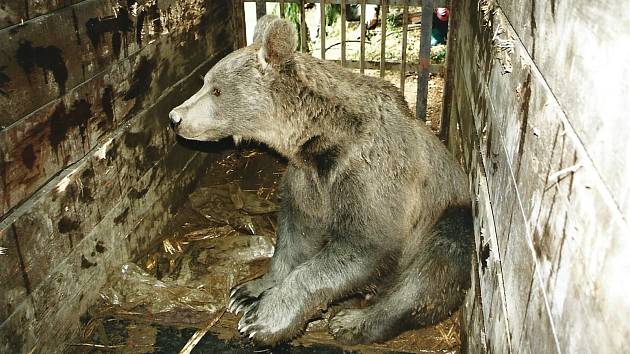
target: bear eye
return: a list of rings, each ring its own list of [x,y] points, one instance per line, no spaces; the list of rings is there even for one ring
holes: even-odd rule
[[[217,97],[220,96],[221,92],[218,88],[217,89],[216,87],[212,89],[212,94]]]

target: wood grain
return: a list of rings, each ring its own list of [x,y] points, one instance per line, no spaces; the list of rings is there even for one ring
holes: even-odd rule
[[[500,8],[484,7],[491,2],[462,1],[458,6],[455,48],[450,50],[455,68],[452,78],[454,119],[460,130],[449,129],[451,138],[461,139],[462,157],[474,183],[487,179],[487,190],[473,189],[479,225],[493,226],[483,231],[490,236],[487,250],[481,241],[478,248],[481,309],[474,298],[468,296],[466,306],[479,312],[468,314],[465,326],[479,334],[477,317],[482,316],[487,347],[497,352],[527,352],[531,353],[595,351],[620,352],[627,344],[628,325],[610,327],[609,323],[621,323],[630,313],[619,294],[626,289],[621,275],[629,266],[630,242],[627,237],[628,224],[620,207],[623,195],[611,194],[616,188],[604,166],[610,155],[620,156],[614,143],[609,144],[604,155],[591,155],[590,138],[599,134],[598,130],[582,131],[576,124],[571,110],[548,78],[570,67],[556,61],[553,75],[545,70],[544,56],[554,56],[553,51],[523,34],[527,23],[532,24],[531,18],[523,16],[523,4],[499,0]],[[483,348],[482,338],[468,335],[467,348]],[[583,98],[583,104],[591,104],[591,111],[596,109],[597,94]],[[503,331],[496,331],[504,313],[508,329],[507,342]],[[583,72],[587,82],[599,76],[596,72]],[[561,40],[553,35],[543,38],[549,45]],[[560,46],[576,46],[575,39],[565,39]],[[499,46],[509,42],[513,49],[505,53]],[[614,142],[625,141],[622,134],[610,136]],[[600,40],[605,42],[608,34],[602,33]],[[490,210],[484,221],[483,210]],[[581,91],[574,94],[573,99],[582,95]],[[593,125],[605,124],[597,120]]]
[[[118,62],[69,92],[61,98],[54,100],[0,133],[0,150],[3,163],[3,185],[0,212],[9,210],[26,198],[61,169],[73,163],[95,146],[105,133],[115,128],[146,106],[183,75],[188,73],[207,58],[206,50],[230,50],[233,44],[225,40],[230,38],[221,22],[215,21],[217,26],[213,32],[205,37],[205,41],[197,41],[194,33],[172,31],[172,37],[163,37],[127,58]],[[208,21],[206,14],[190,19],[199,22],[194,31],[203,31],[203,21]],[[215,13],[229,19],[224,10]]]

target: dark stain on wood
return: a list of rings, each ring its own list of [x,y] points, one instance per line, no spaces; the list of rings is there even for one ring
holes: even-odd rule
[[[536,48],[536,34],[535,34],[537,26],[535,17],[536,1],[537,0],[531,0],[530,21],[530,27],[532,42],[532,58],[536,57],[535,56]]]
[[[145,20],[148,20],[147,24],[152,27],[154,33],[158,34],[162,32],[163,26],[158,4],[157,0],[147,7],[143,7],[137,14],[136,26],[136,42],[140,47],[142,44],[142,31],[144,26]],[[137,1],[128,1],[129,6],[132,6]]]
[[[82,186],[79,196],[80,201],[86,203],[95,201],[93,195],[92,197],[92,192],[89,186],[91,183],[91,179],[95,177],[94,171],[91,167],[82,172],[81,176]]]
[[[141,101],[144,97],[149,89],[151,85],[152,79],[152,74],[155,68],[156,63],[154,59],[148,59],[144,55],[140,60],[140,61],[134,73],[132,78],[132,82],[128,90],[124,96],[124,100],[127,101],[132,99],[137,98]]]
[[[138,46],[142,46],[142,31],[145,18],[147,14],[145,10],[143,10],[138,13],[136,21],[136,42]]]
[[[66,111],[66,108],[63,102],[60,102],[50,118],[50,130],[49,141],[53,149],[57,152],[60,145],[66,138],[67,133],[71,128],[78,127],[83,143],[85,143],[86,137],[86,132],[89,118],[92,116],[91,105],[86,99],[80,99],[74,103],[70,111]]]
[[[130,209],[128,206],[121,214],[114,218],[114,222],[117,226],[118,225],[122,223],[127,219]]]
[[[23,164],[30,170],[34,167],[37,157],[34,151],[33,145],[29,143],[22,151],[21,155]]]
[[[149,162],[152,164],[159,160],[162,156],[160,149],[154,146],[148,146],[145,153]]]
[[[80,221],[76,220],[74,220],[66,216],[64,216],[59,220],[58,225],[58,230],[61,234],[65,234],[78,230],[80,227]]]
[[[135,148],[139,146],[148,144],[150,137],[148,133],[144,132],[129,132],[129,133],[125,135],[124,142],[125,146],[129,148]]]
[[[118,145],[116,144],[112,144],[112,146],[106,153],[106,157],[108,161],[108,163],[115,160],[118,155]]]
[[[148,20],[148,25],[152,26],[153,28],[153,32],[157,34],[161,33],[163,27],[159,9],[158,2],[159,1],[155,0],[146,10],[149,21]]]
[[[133,28],[133,23],[129,17],[128,11],[124,8],[120,8],[115,16],[109,16],[102,18],[98,17],[89,19],[85,24],[87,30],[87,34],[94,48],[98,50],[100,46],[101,41],[106,33],[111,33],[112,49],[117,59],[120,55],[120,52],[123,40],[126,49],[128,43],[127,39],[127,35]]]
[[[58,47],[52,46],[43,47],[33,46],[31,42],[27,40],[20,40],[18,49],[16,55],[17,62],[28,77],[36,66],[40,68],[44,71],[45,80],[47,83],[47,72],[51,71],[60,91],[60,95],[65,94],[66,89],[65,85],[68,78],[68,70],[62,55],[62,51]]]
[[[26,270],[26,266],[20,245],[16,229],[15,224],[11,224],[12,233],[14,238],[14,242],[20,265],[21,271],[23,278],[24,286],[28,294],[32,293],[31,292],[31,285],[29,277],[28,279],[28,274]]]
[[[2,177],[2,182],[4,194],[3,192],[1,196],[3,205],[2,208],[3,212],[7,212],[3,207],[11,207],[11,199],[10,194],[5,191],[9,191],[8,187],[9,183],[8,182],[8,170],[7,165],[9,164],[5,161],[3,148],[4,147],[0,146],[0,177]]]
[[[102,109],[108,119],[105,121],[99,122],[99,128],[105,129],[110,127],[113,125],[114,117],[114,107],[113,86],[109,85],[105,87],[105,88],[101,97],[101,103]]]
[[[521,104],[520,111],[521,117],[520,134],[517,153],[518,158],[518,164],[516,167],[516,172],[517,176],[521,167],[521,162],[523,154],[523,147],[525,142],[528,122],[530,102],[531,98],[531,72],[529,72],[524,84],[523,96],[523,100]]]
[[[80,201],[85,203],[92,202],[95,200],[92,194],[92,192],[90,188],[86,186],[83,186],[79,195],[79,197]]]
[[[72,15],[73,25],[75,33],[75,38],[78,45],[81,45],[81,41],[79,29],[78,20],[76,13],[76,11],[73,7],[72,11]]]
[[[95,266],[98,264],[95,262],[90,262],[83,254],[81,257],[81,268],[83,269],[87,269]]]
[[[88,168],[82,172],[81,177],[82,181],[85,182],[95,176],[95,174],[92,168]]]
[[[491,252],[489,244],[485,243],[482,247],[481,253],[480,253],[482,265],[482,271],[485,271],[487,268],[488,264],[488,260],[490,256],[490,252]]]
[[[99,240],[96,244],[95,247],[95,251],[102,254],[103,253],[107,250],[103,242]]]
[[[3,97],[8,97],[8,93],[6,90],[6,86],[11,80],[3,71],[7,68],[6,64],[5,66],[0,66],[0,95],[5,96]]]

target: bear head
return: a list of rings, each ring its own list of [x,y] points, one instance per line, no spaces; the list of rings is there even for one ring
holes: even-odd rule
[[[275,104],[273,97],[273,83],[281,73],[281,68],[293,61],[297,42],[297,32],[291,23],[277,17],[268,15],[259,19],[256,25],[253,44],[229,54],[213,66],[204,77],[202,88],[183,103],[172,110],[169,115],[173,130],[181,137],[192,140],[215,141],[232,135],[237,142],[241,137],[268,143],[265,138],[282,132],[282,123],[274,118]]]

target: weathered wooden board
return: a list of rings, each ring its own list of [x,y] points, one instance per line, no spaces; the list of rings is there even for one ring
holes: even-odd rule
[[[503,353],[508,352],[509,344],[509,331],[506,316],[505,295],[503,286],[502,261],[500,257],[494,219],[492,212],[487,183],[484,172],[483,160],[479,154],[473,160],[477,167],[476,174],[477,178],[473,179],[477,189],[475,193],[476,198],[474,210],[475,210],[476,229],[479,239],[478,251],[480,256],[479,273],[483,311],[488,316],[484,318],[486,333],[494,339],[489,344],[490,352]]]
[[[483,245],[479,251],[481,296],[488,347],[504,353],[506,338],[490,329],[498,323],[489,310],[497,311],[505,305],[509,333],[510,350],[514,352],[575,352],[594,350],[618,353],[628,346],[629,327],[621,320],[630,314],[630,308],[619,294],[627,290],[622,275],[630,266],[630,241],[627,237],[628,226],[617,200],[611,197],[612,187],[581,134],[552,85],[547,85],[547,74],[521,42],[500,8],[486,7],[491,1],[471,1],[461,3],[462,12],[457,14],[467,21],[458,27],[453,87],[465,158],[474,179],[487,178],[489,198],[500,258],[501,281],[494,282],[483,271],[484,260],[496,256],[491,242],[486,254]],[[479,153],[483,167],[475,171],[476,157]],[[505,295],[503,306],[496,298],[502,291]],[[511,42],[511,52],[499,49]],[[613,143],[608,150],[613,155],[616,148]],[[513,23],[527,22],[520,18]]]
[[[0,324],[0,336],[3,340],[0,343],[0,350],[4,353],[28,353],[30,349],[34,347],[39,335],[35,331],[36,321],[34,308],[31,299],[28,298],[20,304],[12,314],[4,323]]]
[[[630,250],[627,246],[627,225],[616,205],[610,198],[606,182],[597,171],[595,164],[591,164],[577,132],[573,130],[563,109],[547,86],[543,74],[533,69],[524,80],[524,96],[527,100],[527,127],[521,128],[525,141],[518,141],[522,151],[519,155],[523,166],[517,173],[517,187],[522,197],[523,212],[531,233],[530,241],[534,251],[539,275],[543,281],[545,298],[548,303],[540,307],[549,309],[553,324],[559,328],[557,332],[560,347],[571,352],[580,348],[605,348],[612,352],[622,349],[627,343],[628,328],[624,325],[612,330],[606,325],[613,322],[612,318],[620,319],[620,313],[630,314],[630,308],[613,296],[620,290],[620,271],[612,269],[610,274],[602,272],[603,265],[608,262],[627,267],[626,255]],[[515,48],[514,67],[535,67],[522,47]],[[575,301],[574,310],[568,310],[565,303]],[[581,326],[580,335],[575,337],[575,330]],[[611,248],[612,244],[616,245],[614,256]],[[609,305],[605,311],[600,303]],[[610,304],[613,298],[617,300],[616,305]],[[589,235],[595,236],[597,241],[593,242]]]
[[[113,13],[118,4],[117,0],[98,1],[88,0],[71,7],[67,7],[55,13],[39,17],[20,25],[0,30],[0,46],[4,49],[0,64],[7,79],[2,86],[3,93],[0,97],[0,112],[2,116],[0,126],[7,127],[24,116],[56,98],[64,95],[71,89],[95,76],[114,62],[124,48],[123,57],[140,49],[134,38],[136,28],[127,8],[123,8],[117,15]],[[116,33],[117,49],[114,54],[112,42]]]
[[[527,312],[523,327],[523,332],[520,343],[517,344],[515,352],[532,353],[546,353],[563,352],[558,346],[554,333],[555,332],[546,307],[544,291],[538,277],[535,277],[531,286],[531,290],[527,304]],[[566,352],[571,353],[589,351],[588,347],[581,347],[571,351],[567,348]]]
[[[90,232],[108,210],[107,206],[117,201],[116,197],[132,198],[132,218],[140,216],[144,212],[136,212],[133,206],[133,200],[143,199],[153,183],[159,185],[168,190],[170,183],[159,183],[153,179],[143,185],[145,175],[154,176],[159,170],[155,168],[175,143],[173,134],[168,131],[167,117],[161,117],[162,112],[166,111],[193,93],[198,87],[197,76],[218,59],[218,57],[207,61],[189,76],[158,99],[157,104],[147,110],[136,115],[131,122],[123,126],[116,132],[100,147],[94,149],[79,162],[53,180],[54,187],[45,188],[36,195],[34,201],[21,206],[15,213],[20,215],[13,221],[10,216],[4,223],[15,228],[21,247],[24,252],[24,267],[29,282],[34,289],[48,275],[47,271],[66,257],[85,235]],[[186,155],[183,151],[178,150],[182,157]],[[104,204],[96,203],[97,198]]]
[[[39,16],[45,15],[69,5],[75,4],[83,0],[45,0],[31,1],[5,0],[0,5],[0,29],[24,22]]]
[[[10,227],[4,229],[0,229],[0,269],[3,269],[0,273],[0,289],[3,289],[0,293],[0,323],[4,322],[13,312],[17,306],[21,303],[28,293],[28,283],[26,283],[21,270],[23,261],[21,252],[17,246],[14,229]]]
[[[166,168],[166,164],[160,165],[157,179],[169,180],[169,183],[156,183],[154,187],[149,189],[146,198],[133,201],[134,213],[143,213],[141,218],[135,218],[138,222],[128,236],[132,256],[137,257],[141,256],[143,251],[147,249],[159,239],[162,235],[163,227],[171,216],[176,207],[185,200],[177,196],[186,195],[191,191],[199,177],[202,177],[203,165],[208,163],[206,154],[198,153],[190,159],[185,160],[187,168],[183,171],[196,171],[186,173],[182,172],[174,173]],[[154,203],[148,203],[147,200],[154,200]],[[175,200],[179,200],[179,204],[174,203]]]
[[[167,88],[208,58],[208,52],[224,52],[232,48],[231,36],[223,29],[230,17],[224,14],[224,23],[216,21],[217,28],[201,42],[189,33],[162,39],[147,46],[128,59],[117,63],[67,94],[63,99],[56,100],[0,133],[0,151],[3,156],[3,191],[1,213],[16,205],[62,168],[74,162],[95,146],[103,134],[119,125],[131,115],[150,104]],[[195,26],[194,31],[202,31]],[[223,14],[219,10],[217,16]]]
[[[6,127],[33,111],[106,70],[112,63],[135,54],[140,50],[155,42],[154,48],[164,44],[172,57],[174,67],[179,64],[179,53],[198,57],[212,52],[212,48],[203,48],[211,43],[221,43],[221,39],[232,39],[229,34],[231,6],[227,6],[225,1],[185,0],[156,2],[157,6],[137,6],[134,1],[130,7],[118,4],[119,0],[87,0],[76,5],[62,9],[57,13],[37,18],[22,25],[0,31],[0,45],[3,49],[0,66],[4,78],[0,82],[0,126]],[[186,62],[195,61],[184,56]]]
[[[170,212],[183,202],[182,196],[194,185],[208,157],[204,154],[177,147],[165,113],[194,93],[202,85],[198,77],[235,46],[230,1],[178,0],[153,2],[157,7],[141,7],[134,2],[126,2],[120,6],[114,1],[86,0],[75,5],[55,7],[61,2],[43,1],[51,14],[42,16],[32,13],[32,20],[0,31],[1,59],[11,63],[0,65],[0,120],[5,127],[0,132],[0,164],[2,171],[0,239],[1,254],[0,339],[0,352],[56,352],[60,342],[69,340],[80,326],[80,316],[98,295],[98,290],[114,267],[140,252],[157,237]],[[55,32],[46,43],[40,42],[42,28]],[[52,64],[36,58],[46,53]],[[127,8],[129,23],[122,17]],[[21,47],[22,61],[15,56]]]
[[[628,160],[630,148],[626,142],[630,139],[630,124],[624,113],[630,111],[630,69],[627,65],[630,49],[627,45],[630,41],[630,15],[625,2],[596,2],[583,0],[570,2],[550,2],[499,0],[502,10],[513,25],[518,37],[542,74],[574,130],[584,145],[590,159],[605,182],[610,194],[627,220],[630,219],[630,192],[626,185],[630,167]],[[612,13],[615,20],[610,21]]]
[[[510,326],[511,351],[515,353],[519,353],[519,347],[523,334],[523,330],[526,320],[526,313],[532,292],[532,285],[536,267],[527,232],[527,228],[521,214],[520,208],[515,204],[513,208],[507,211],[513,213],[509,217],[509,239],[504,256],[502,257],[503,285],[507,301],[506,302],[507,313]]]
[[[484,314],[481,304],[481,293],[477,270],[471,273],[471,287],[467,293],[460,311],[460,322],[462,326],[461,336],[462,342],[461,347],[462,353],[474,353],[485,354],[487,350],[485,338],[487,337],[483,323]],[[479,264],[478,254],[474,251],[473,264],[475,266]]]
[[[144,197],[136,200],[130,195],[121,196],[117,204],[108,210],[106,215],[72,249],[66,258],[55,264],[50,264],[49,269],[26,269],[29,276],[37,272],[48,274],[24,301],[12,317],[0,326],[0,337],[17,335],[26,338],[33,338],[32,342],[27,340],[6,343],[3,352],[28,351],[36,344],[38,351],[45,352],[54,351],[61,341],[70,339],[79,327],[79,317],[95,299],[108,274],[130,257],[137,256],[142,248],[138,245],[146,245],[159,235],[159,231],[167,221],[172,201],[177,199],[172,197],[185,193],[195,182],[200,175],[198,171],[206,162],[203,154],[188,151],[187,156],[178,150],[179,160],[190,161],[182,169],[166,172],[166,156],[147,171],[146,176],[157,175],[159,180],[169,176],[173,180],[169,183],[156,183],[148,185]],[[55,184],[69,186],[81,180],[78,170],[69,178],[63,177]],[[79,168],[84,172],[91,162],[101,156],[99,152],[81,163]],[[33,317],[24,322],[21,311],[33,312]],[[138,181],[141,188],[147,184],[143,181]],[[53,188],[49,194],[57,193]],[[73,215],[70,210],[66,210],[69,215]]]

